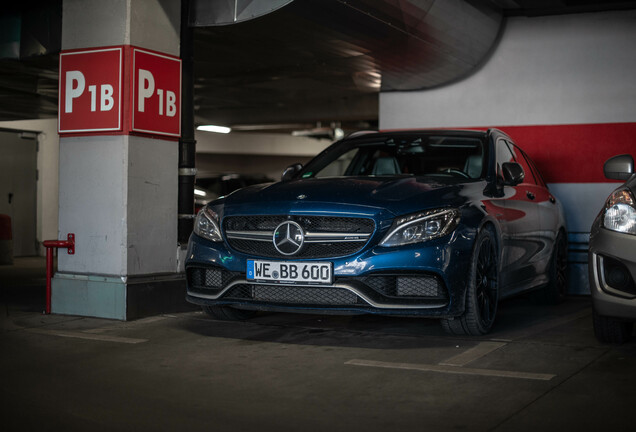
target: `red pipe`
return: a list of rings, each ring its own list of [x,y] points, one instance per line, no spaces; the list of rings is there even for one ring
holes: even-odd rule
[[[68,233],[66,241],[62,240],[47,240],[43,242],[43,245],[46,249],[46,271],[47,275],[46,292],[46,299],[45,314],[51,314],[51,281],[53,270],[53,248],[66,248],[68,254],[74,254],[75,250],[75,235],[72,233]]]

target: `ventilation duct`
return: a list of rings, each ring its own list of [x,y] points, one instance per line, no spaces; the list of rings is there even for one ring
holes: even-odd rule
[[[291,2],[293,0],[193,0],[190,20],[190,24],[195,27],[224,25],[233,24],[249,20],[265,15],[282,7]]]

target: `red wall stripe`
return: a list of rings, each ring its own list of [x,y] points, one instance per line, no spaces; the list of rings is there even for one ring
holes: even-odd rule
[[[508,134],[536,163],[546,182],[551,183],[596,183],[611,182],[603,176],[603,163],[613,155],[628,153],[636,158],[636,123],[613,123],[609,124],[542,125],[526,126],[502,126],[497,128]]]

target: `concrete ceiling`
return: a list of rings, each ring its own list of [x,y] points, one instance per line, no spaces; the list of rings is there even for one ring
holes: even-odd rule
[[[231,126],[238,131],[301,131],[306,134],[325,135],[338,126],[346,131],[377,127],[379,91],[410,90],[430,88],[461,79],[478,69],[495,46],[506,16],[532,16],[636,8],[636,1],[538,0],[268,0],[274,11],[254,19],[234,19],[254,14],[255,0],[223,1],[194,0],[194,8],[200,11],[191,15],[194,32],[195,79],[194,88],[195,123]],[[62,2],[26,0],[0,12],[0,26],[6,29],[19,23],[19,41],[0,40],[0,121],[55,117],[57,113],[57,66],[61,35]],[[231,18],[234,5],[238,5],[232,20],[208,25],[204,15],[226,8]],[[263,9],[263,0],[257,8]]]

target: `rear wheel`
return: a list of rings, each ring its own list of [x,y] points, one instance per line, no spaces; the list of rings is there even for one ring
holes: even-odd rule
[[[594,331],[597,338],[601,343],[618,344],[622,344],[630,340],[633,332],[633,322],[623,321],[609,317],[600,315],[594,310],[593,317]]]
[[[498,301],[498,279],[499,275],[498,264],[498,255],[495,234],[489,229],[484,229],[478,235],[471,260],[469,275],[469,281],[466,294],[466,305],[464,314],[459,317],[441,320],[442,326],[447,333],[458,335],[482,335],[488,333],[492,327],[496,316]]]
[[[256,313],[256,311],[246,310],[237,309],[230,306],[202,306],[203,311],[207,314],[218,320],[231,321],[243,321],[252,318]]]

